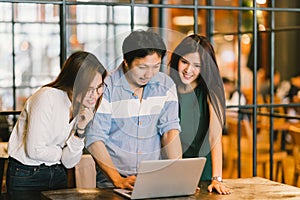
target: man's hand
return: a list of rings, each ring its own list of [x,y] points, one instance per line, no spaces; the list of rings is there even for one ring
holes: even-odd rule
[[[132,190],[133,189],[136,178],[136,176],[132,175],[133,176],[129,176],[125,178],[122,177],[113,183],[115,186],[115,187],[123,189],[128,189]]]

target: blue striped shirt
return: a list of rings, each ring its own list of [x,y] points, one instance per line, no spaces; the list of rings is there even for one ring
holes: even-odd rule
[[[178,99],[175,85],[168,75],[160,72],[152,78],[144,88],[142,102],[134,93],[130,88],[121,66],[105,80],[108,86],[103,95],[102,101],[93,121],[86,130],[86,147],[97,141],[102,141],[104,142],[113,162],[119,173],[125,176],[136,174],[139,163],[143,160],[155,160],[160,159],[161,141],[161,136],[167,131],[175,129],[180,131],[178,112]]]

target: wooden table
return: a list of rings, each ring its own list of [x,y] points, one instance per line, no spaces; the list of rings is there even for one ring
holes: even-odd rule
[[[232,188],[232,194],[228,195],[220,195],[214,192],[210,193],[207,192],[207,188],[208,182],[201,183],[201,188],[200,192],[195,194],[191,196],[168,198],[160,198],[164,200],[171,199],[184,199],[215,200],[247,200],[252,199],[256,200],[277,199],[292,200],[290,199],[300,200],[300,188],[295,187],[283,184],[266,179],[257,177],[252,178],[226,179],[224,179],[224,184],[230,188]],[[127,199],[115,193],[114,193],[112,189],[69,189],[52,191],[48,191],[42,192],[42,198],[49,200],[49,199],[56,200],[86,200],[91,199],[98,200],[120,200]]]

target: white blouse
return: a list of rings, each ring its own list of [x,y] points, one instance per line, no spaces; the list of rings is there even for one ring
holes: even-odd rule
[[[21,162],[25,165],[31,165],[36,166],[44,163],[44,164],[48,166],[62,163],[67,168],[72,168],[80,161],[84,144],[84,139],[77,138],[71,133],[77,118],[75,118],[69,123],[71,103],[66,92],[55,88],[47,87],[41,88],[26,101],[25,105],[11,134],[8,145],[8,155]]]

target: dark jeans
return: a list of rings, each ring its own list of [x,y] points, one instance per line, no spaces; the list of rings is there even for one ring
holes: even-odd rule
[[[9,159],[7,172],[6,177],[7,191],[9,198],[14,200],[17,199],[19,200],[24,199],[29,200],[41,199],[41,191],[67,188],[67,172],[64,166],[60,164],[53,165],[51,166],[47,166],[43,164],[39,166],[31,166],[25,165],[14,159],[10,157]]]

